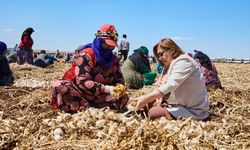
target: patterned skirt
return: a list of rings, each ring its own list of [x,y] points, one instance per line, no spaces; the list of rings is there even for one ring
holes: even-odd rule
[[[126,105],[128,101],[128,95],[126,95],[117,100],[117,99],[110,95],[105,93],[101,93],[100,95],[93,97],[95,96],[90,96],[86,94],[82,91],[72,82],[65,80],[57,80],[52,84],[51,89],[52,95],[52,99],[51,103],[54,108],[56,109],[58,108],[65,112],[75,112],[78,110],[84,109],[90,107],[102,108],[106,107],[110,107],[111,109],[115,109],[119,111],[123,110]]]
[[[29,64],[33,64],[33,57],[32,50],[28,49],[24,47],[20,49],[19,49],[17,53],[17,63],[21,65],[25,63],[26,62]]]

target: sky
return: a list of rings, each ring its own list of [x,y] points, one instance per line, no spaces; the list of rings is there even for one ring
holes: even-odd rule
[[[32,27],[35,31],[32,35],[34,42],[33,49],[43,49],[53,51],[59,50],[62,51],[72,51],[81,44],[86,44],[92,42],[99,27],[105,24],[114,24],[119,34],[119,42],[122,38],[122,34],[127,34],[127,38],[130,43],[130,55],[136,47],[145,46],[149,49],[149,54],[153,56],[152,47],[159,41],[164,38],[171,38],[186,52],[191,52],[195,49],[201,50],[212,58],[237,58],[250,59],[250,0],[0,0],[0,41],[4,41],[10,48],[15,46],[20,40],[22,32],[28,27]]]

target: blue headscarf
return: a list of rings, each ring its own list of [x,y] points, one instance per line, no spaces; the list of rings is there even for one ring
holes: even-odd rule
[[[94,51],[96,57],[97,63],[101,65],[102,66],[107,68],[111,66],[115,57],[113,54],[112,50],[103,48],[102,45],[104,41],[104,39],[100,38],[95,38],[93,42],[94,43],[91,43],[87,44],[82,47],[82,50],[88,48],[92,48]]]
[[[0,41],[0,53],[2,54],[7,50],[7,46],[4,42]]]

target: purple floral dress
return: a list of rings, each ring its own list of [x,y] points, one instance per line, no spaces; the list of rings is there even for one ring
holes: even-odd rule
[[[91,106],[93,107],[102,108],[108,106],[115,109],[120,110],[124,108],[128,101],[128,95],[126,95],[117,100],[112,96],[108,94],[101,92],[101,84],[108,85],[124,84],[124,80],[120,70],[119,63],[118,59],[115,56],[112,66],[108,68],[103,67],[97,63],[94,67],[92,57],[87,53],[83,53],[78,56],[76,56],[74,60],[76,63],[75,71],[76,77],[73,81],[63,80],[58,80],[53,83],[51,87],[52,95],[52,104],[55,108],[59,108],[65,112],[74,112],[77,110],[83,109]]]
[[[200,63],[198,59],[195,59],[200,66],[202,72],[205,80],[206,87],[207,89],[214,88],[218,88],[223,89],[223,88],[219,79],[218,74],[216,68],[213,63],[214,62],[210,61],[212,66],[212,69],[209,69],[202,65]]]

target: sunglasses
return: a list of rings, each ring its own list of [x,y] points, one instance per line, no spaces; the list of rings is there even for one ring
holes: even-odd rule
[[[170,52],[170,50],[165,50],[163,51],[159,53],[158,52],[158,57],[161,58],[167,54],[171,53]]]

